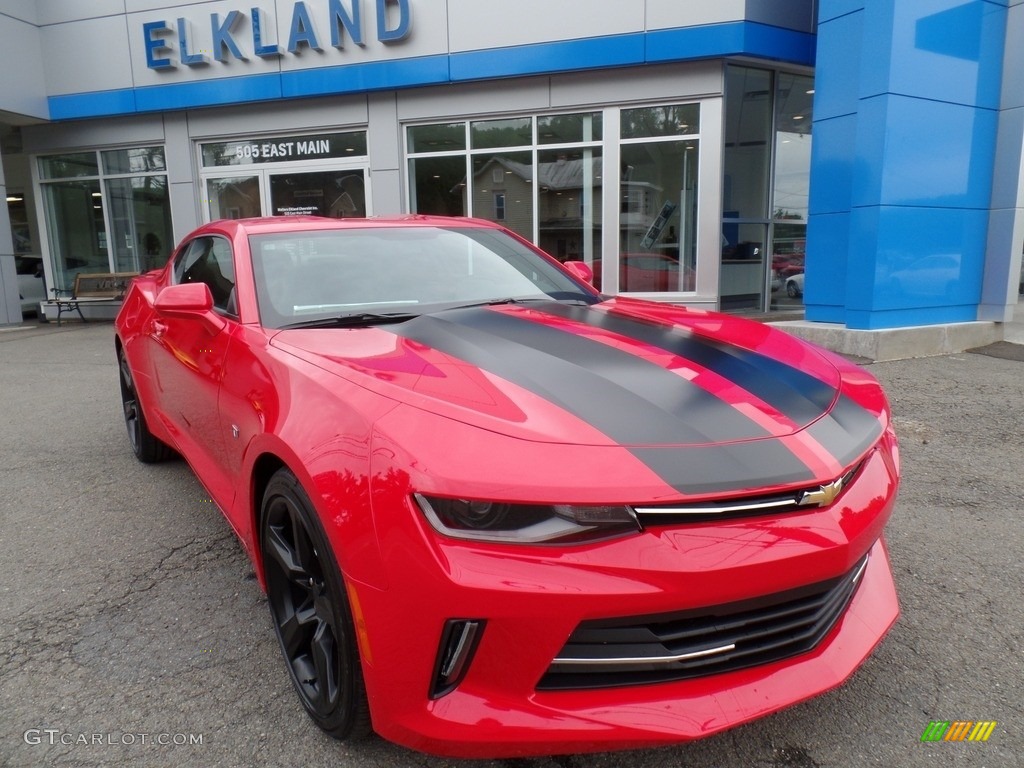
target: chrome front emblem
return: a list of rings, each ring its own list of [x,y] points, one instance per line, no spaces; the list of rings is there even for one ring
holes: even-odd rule
[[[844,476],[828,484],[822,486],[816,490],[804,492],[797,503],[801,506],[806,506],[815,505],[821,507],[825,507],[830,505],[842,491],[845,484],[846,477]]]

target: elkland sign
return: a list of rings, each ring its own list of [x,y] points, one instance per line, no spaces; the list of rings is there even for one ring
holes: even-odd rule
[[[180,64],[190,67],[206,66],[213,60],[226,63],[231,60],[248,61],[251,55],[269,60],[288,54],[298,54],[304,49],[322,52],[326,43],[337,49],[344,49],[346,37],[356,46],[365,46],[363,0],[329,0],[325,16],[313,16],[305,1],[294,2],[291,13],[287,41],[275,39],[273,17],[256,7],[250,9],[248,15],[238,10],[232,10],[222,17],[220,13],[211,13],[208,20],[210,36],[196,34],[192,22],[184,17],[178,17],[173,25],[167,20],[150,21],[141,25],[147,66],[155,70],[175,69]],[[382,43],[389,44],[406,40],[412,27],[409,0],[370,0],[376,11],[376,39]],[[213,40],[210,48],[205,47],[206,40]]]

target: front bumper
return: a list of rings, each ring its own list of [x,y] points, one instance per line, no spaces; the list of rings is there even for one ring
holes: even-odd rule
[[[662,745],[704,737],[811,698],[843,683],[873,650],[898,617],[898,603],[882,531],[894,504],[896,481],[892,465],[877,450],[865,462],[861,479],[833,507],[778,516],[648,530],[638,535],[587,546],[555,548],[472,545],[439,537],[410,506],[407,525],[391,526],[381,542],[390,584],[385,590],[354,583],[364,671],[374,728],[381,736],[419,751],[448,756],[495,757],[601,751]],[[540,683],[569,638],[582,622],[692,610],[773,595],[838,577],[851,571],[866,553],[870,555],[846,610],[815,647],[799,655],[753,667],[677,681],[597,689],[543,690]],[[481,639],[462,682],[443,696],[431,699],[440,638],[450,618],[486,621]]]

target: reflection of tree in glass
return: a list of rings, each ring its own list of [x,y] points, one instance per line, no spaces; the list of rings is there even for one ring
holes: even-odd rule
[[[622,125],[621,131],[623,138],[636,138],[666,136],[673,136],[698,132],[699,106],[692,104],[623,110],[621,115]]]
[[[474,149],[497,147],[528,146],[532,144],[532,125],[531,118],[485,121],[473,123],[471,128],[472,136],[472,144]]]
[[[585,114],[561,115],[538,118],[538,136],[540,143],[550,144],[600,140],[602,136],[602,117],[600,113],[589,113]]]

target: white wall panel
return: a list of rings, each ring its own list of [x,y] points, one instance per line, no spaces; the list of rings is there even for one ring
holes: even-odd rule
[[[716,0],[712,2],[700,2],[692,0],[646,0],[646,24],[648,30],[722,23],[743,20],[746,9],[746,0]],[[790,0],[794,2],[804,2],[804,0]]]
[[[0,78],[0,110],[38,118],[47,118],[49,114],[46,97],[47,89],[39,31],[34,25],[0,15],[0,46],[7,71]]]
[[[133,144],[138,145],[163,143],[165,138],[162,115],[147,115],[121,118],[28,126],[22,128],[23,150],[28,154],[73,150],[74,148]]]
[[[39,21],[39,7],[40,3],[34,2],[26,2],[26,0],[0,0],[0,14],[6,15],[18,20],[38,25]]]
[[[36,0],[32,2],[20,1],[19,5],[36,5],[37,23],[41,25],[55,24],[124,14],[125,8],[124,0],[89,0],[85,2],[81,0]]]
[[[439,117],[456,117],[464,115],[511,113],[547,109],[550,105],[549,77],[540,77],[529,79],[506,80],[499,83],[477,83],[402,91],[398,93],[398,114],[401,121],[428,119]]]
[[[50,95],[84,93],[132,87],[128,34],[124,15],[42,27],[39,31],[46,75],[47,90]]]
[[[550,104],[554,108],[586,104],[625,103],[641,101],[661,101],[674,98],[687,98],[710,95],[721,95],[723,87],[722,65],[718,62],[711,61],[646,68],[642,70],[628,69],[568,74],[552,77]]]
[[[644,0],[625,0],[596,3],[591,0],[517,0],[513,2],[483,2],[479,0],[448,0],[450,47],[452,52],[497,48],[535,43],[640,32],[644,31]]]
[[[311,131],[326,127],[349,126],[365,126],[368,121],[367,99],[364,94],[351,97],[293,101],[282,103],[269,103],[208,110],[199,110],[188,113],[189,133],[193,138],[263,135],[281,132]]]
[[[401,149],[402,145],[401,134],[397,113],[397,98],[395,93],[370,94],[368,101],[369,113],[368,111],[369,123],[373,128],[368,137],[370,161],[371,168],[375,171],[399,169],[401,162]]]

